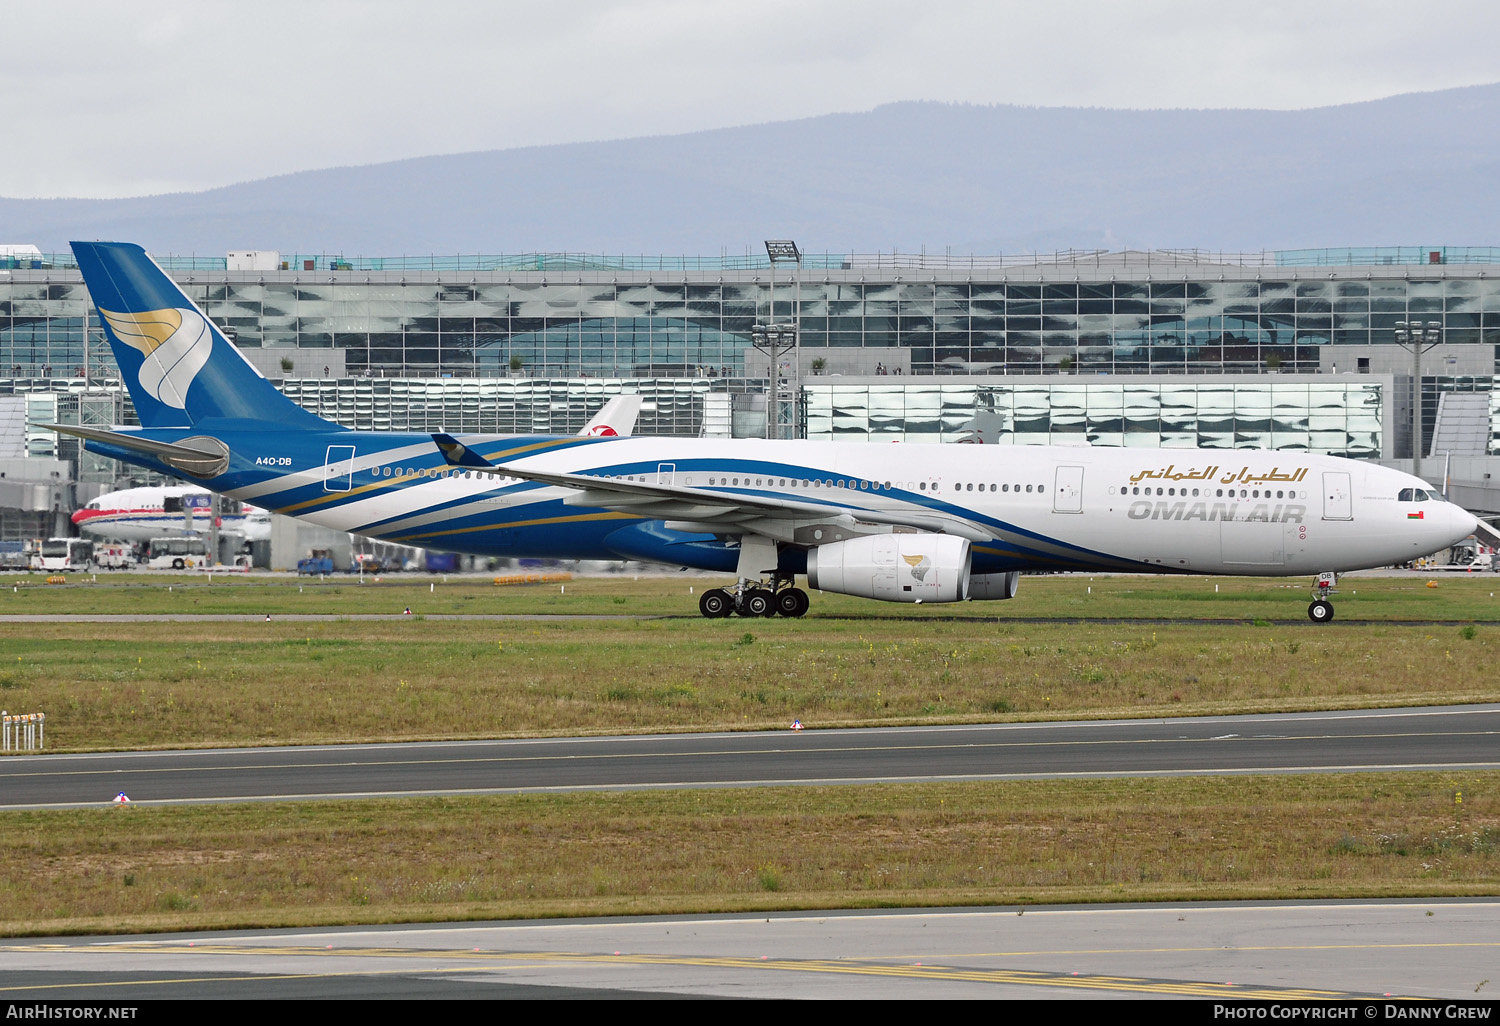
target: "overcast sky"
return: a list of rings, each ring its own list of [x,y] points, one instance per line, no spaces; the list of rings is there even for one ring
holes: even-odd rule
[[[206,188],[293,171],[455,152],[672,133],[870,108],[900,99],[1055,106],[1304,108],[1500,80],[1500,5],[1491,0],[1227,2],[1223,0],[1044,0],[969,2],[961,0],[575,0],[555,4],[371,0],[258,0],[254,3],[76,0],[65,4],[1,4],[0,197],[123,196]]]

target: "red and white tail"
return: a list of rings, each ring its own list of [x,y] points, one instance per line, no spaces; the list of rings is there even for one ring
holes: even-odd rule
[[[638,395],[622,395],[610,399],[599,412],[585,426],[579,433],[581,437],[628,437],[633,433],[642,403],[642,397]]]

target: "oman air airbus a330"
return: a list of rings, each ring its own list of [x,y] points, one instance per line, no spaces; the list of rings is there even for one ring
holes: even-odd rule
[[[1088,571],[1295,576],[1389,565],[1431,553],[1470,535],[1476,519],[1410,475],[1358,461],[1286,451],[1004,446],[942,446],[646,437],[498,436],[350,431],[307,412],[277,392],[138,246],[114,243],[72,244],[143,427],[111,430],[57,427],[87,440],[88,450],[192,481],[261,508],[348,532],[410,545],[487,555],[655,561],[735,575],[735,585],[706,591],[699,603],[703,615],[803,615],[810,601],[794,578],[805,573],[811,588],[881,600],[925,603],[1012,598],[1023,571]],[[1315,589],[1308,615],[1321,622],[1334,616],[1325,593]]]

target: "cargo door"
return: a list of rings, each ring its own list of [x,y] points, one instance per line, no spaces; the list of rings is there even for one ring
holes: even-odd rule
[[[1221,520],[1221,554],[1223,563],[1227,565],[1241,565],[1249,567],[1282,566],[1285,562],[1285,539],[1287,524],[1262,520]]]

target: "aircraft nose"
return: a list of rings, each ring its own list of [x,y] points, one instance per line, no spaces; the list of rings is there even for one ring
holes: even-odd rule
[[[1451,529],[1451,533],[1454,541],[1459,541],[1476,533],[1479,526],[1479,519],[1474,515],[1460,506],[1450,502],[1448,506],[1448,519]]]

